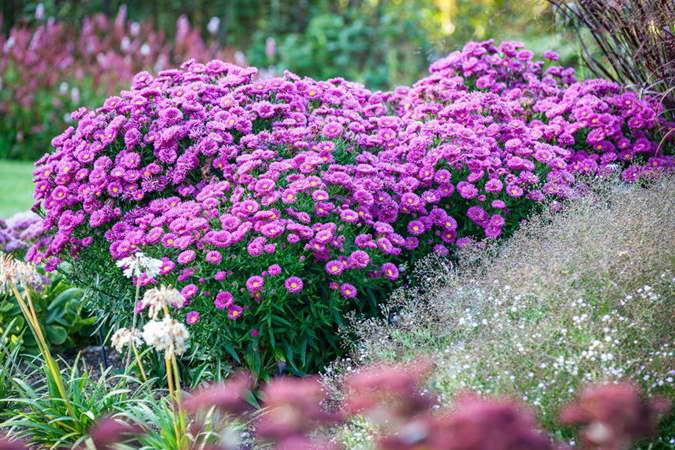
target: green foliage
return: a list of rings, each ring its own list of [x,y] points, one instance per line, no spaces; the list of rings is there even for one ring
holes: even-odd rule
[[[63,350],[77,347],[86,341],[93,331],[96,321],[96,317],[91,317],[84,311],[83,298],[84,290],[71,286],[62,278],[57,278],[50,283],[44,286],[42,290],[33,292],[32,297],[35,309],[48,341],[52,349]],[[38,353],[38,346],[32,333],[28,330],[27,324],[12,293],[0,294],[0,328],[4,326],[8,341],[12,345],[20,347],[22,352],[26,352],[34,354]]]
[[[63,80],[59,86],[40,87],[30,93],[31,102],[24,102],[12,97],[18,92],[23,92],[21,86],[24,80],[10,67],[0,75],[3,85],[0,91],[0,105],[7,109],[0,111],[0,159],[34,160],[42,156],[51,145],[51,139],[71,124],[67,115],[81,106],[92,107],[102,102],[105,98],[103,90],[94,88],[90,80]]]
[[[11,380],[16,368],[18,357],[19,345],[12,345],[10,338],[10,333],[16,319],[13,319],[2,331],[0,338],[0,398],[7,398],[13,395],[14,391]],[[0,414],[11,405],[4,403],[0,405]]]
[[[123,449],[131,448],[145,450],[155,449],[180,450],[185,448],[186,442],[190,442],[195,448],[204,448],[203,446],[215,445],[221,442],[222,436],[229,435],[235,438],[245,431],[245,425],[238,421],[232,420],[214,410],[209,411],[197,417],[195,416],[183,417],[187,422],[186,434],[182,435],[180,441],[177,439],[174,426],[174,417],[175,413],[169,400],[166,396],[159,401],[147,402],[140,402],[123,412],[119,417],[128,422],[141,427],[142,431],[135,439],[134,447],[119,446]],[[193,421],[198,418],[198,423]]]
[[[426,32],[422,26],[423,14],[412,15],[402,5],[400,10],[385,11],[379,15],[369,15],[358,9],[348,9],[341,16],[328,12],[323,12],[312,17],[306,29],[299,33],[291,33],[278,37],[278,47],[273,54],[267,48],[269,34],[263,30],[256,33],[248,54],[251,64],[271,68],[277,72],[289,70],[298,74],[323,79],[338,77],[362,82],[371,88],[382,89],[412,80],[423,72],[428,63],[428,55],[432,48]]]
[[[12,379],[17,392],[17,398],[5,398],[0,401],[13,405],[13,409],[3,415],[9,418],[0,425],[8,431],[10,437],[15,438],[26,439],[29,444],[49,448],[73,448],[85,442],[89,429],[99,418],[126,410],[143,401],[147,401],[148,385],[125,374],[113,376],[109,370],[104,371],[98,379],[93,378],[87,373],[80,372],[78,359],[72,367],[63,369],[66,392],[74,411],[75,417],[70,416],[66,404],[59,394],[51,372],[44,366],[35,369],[34,373]],[[41,378],[43,373],[45,382],[35,386],[27,380]]]

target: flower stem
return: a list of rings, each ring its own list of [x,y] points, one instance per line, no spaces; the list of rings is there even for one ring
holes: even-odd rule
[[[51,374],[56,386],[69,414],[73,419],[77,420],[71,403],[66,391],[60,369],[52,355],[43,333],[30,295],[26,293],[25,298],[19,291],[16,284],[12,283],[11,288],[17,300],[17,302],[26,320],[29,325],[44,358],[48,369]]]

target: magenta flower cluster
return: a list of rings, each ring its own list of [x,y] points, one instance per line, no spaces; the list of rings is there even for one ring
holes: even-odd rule
[[[52,270],[64,255],[100,255],[101,248],[115,261],[141,250],[164,261],[159,278],[136,280],[140,283],[174,283],[191,303],[188,321],[194,324],[221,309],[234,321],[256,311],[273,311],[288,301],[294,308],[313,303],[341,305],[366,295],[365,289],[393,286],[400,275],[400,265],[432,250],[442,255],[477,238],[497,238],[520,221],[525,210],[547,198],[569,198],[577,175],[603,175],[620,170],[628,182],[673,168],[673,156],[664,156],[664,127],[657,99],[641,97],[605,80],[575,82],[572,70],[533,60],[532,53],[509,41],[497,46],[489,42],[473,43],[432,65],[430,75],[412,86],[381,94],[339,78],[321,82],[287,73],[278,78],[255,80],[256,71],[215,60],[203,65],[189,60],[178,70],[136,74],[131,89],[109,98],[96,110],[81,109],[71,114],[78,124],[53,139],[54,151],[35,163],[36,198],[46,212],[45,227],[53,236],[50,243],[31,247],[28,257]]]

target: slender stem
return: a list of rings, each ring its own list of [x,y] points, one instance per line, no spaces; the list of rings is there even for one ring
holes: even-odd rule
[[[136,307],[136,303],[138,302],[140,294],[140,286],[138,282],[135,288],[134,305],[132,323],[132,329],[136,329],[137,318]],[[131,357],[131,352],[127,352],[126,365],[129,366]],[[136,350],[132,341],[132,350],[136,353]],[[137,362],[138,362],[138,357],[136,354]],[[143,371],[142,367],[140,371]],[[141,367],[139,363],[139,368]]]
[[[148,379],[143,367],[141,359],[135,344],[132,337],[132,339],[130,343],[132,349],[135,356],[136,363],[140,371],[143,381],[147,383]]]
[[[26,293],[25,299],[20,293],[15,283],[11,283],[11,288],[16,298],[20,308],[29,325],[47,365],[48,368],[51,373],[60,395],[65,404],[69,414],[73,419],[77,419],[68,395],[67,395],[59,367],[52,355],[43,333],[36,313],[30,295]]]
[[[170,360],[170,356],[166,353],[165,355],[166,374],[170,398],[173,400],[175,396],[174,392],[174,388],[172,370],[172,365]]]

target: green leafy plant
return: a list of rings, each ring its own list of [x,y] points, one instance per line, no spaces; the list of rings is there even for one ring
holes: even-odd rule
[[[60,350],[70,349],[82,344],[94,329],[96,317],[89,317],[85,310],[82,302],[84,294],[83,290],[72,286],[62,278],[56,278],[50,283],[44,286],[41,291],[36,291],[33,296],[33,305],[38,318],[44,329],[46,339],[51,347]],[[0,294],[0,326],[7,330],[8,342],[20,346],[22,351],[34,354],[38,352],[38,345],[33,335],[27,331],[27,324],[15,297],[12,293]]]
[[[57,382],[52,372],[45,366],[33,368],[33,372],[20,377],[13,378],[13,383],[16,389],[16,398],[3,398],[1,402],[15,405],[9,416],[0,426],[8,431],[11,438],[26,439],[30,444],[44,446],[51,448],[69,448],[77,446],[86,440],[90,427],[100,418],[129,408],[147,399],[149,385],[127,374],[112,375],[110,369],[105,370],[98,378],[93,378],[88,372],[81,372],[79,358],[72,366],[62,369],[60,373],[65,385],[65,394],[70,405],[70,413],[65,400],[57,388]],[[25,380],[42,378],[44,373],[44,382],[36,386]]]
[[[10,335],[16,319],[14,319],[4,328],[0,328],[1,335],[0,336],[0,398],[7,398],[11,396],[13,392],[13,388],[11,379],[16,368],[17,359],[20,347],[16,343],[12,343]],[[0,404],[0,413],[10,405],[4,404]]]

